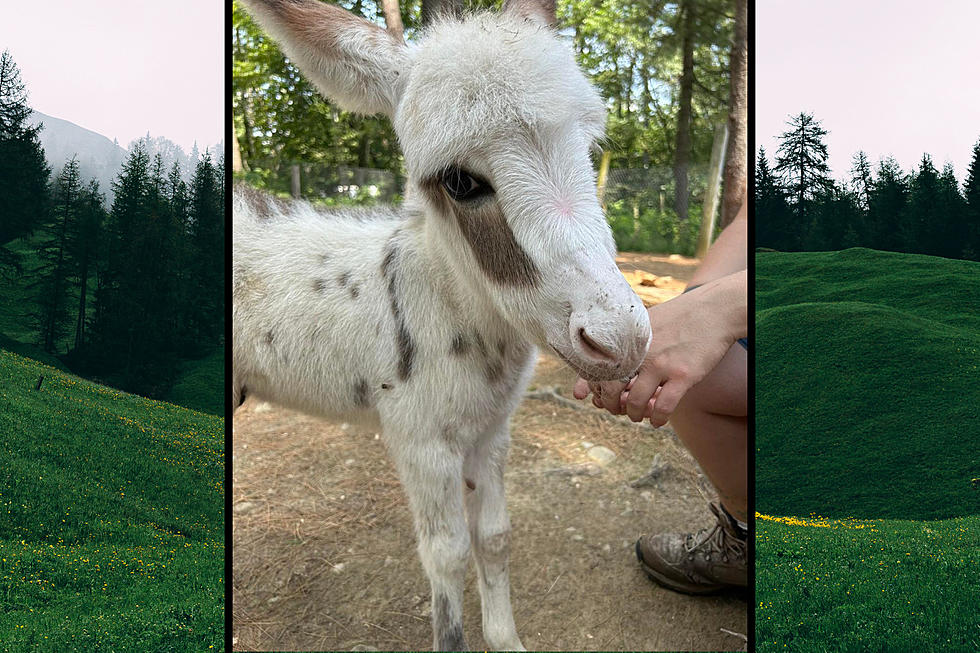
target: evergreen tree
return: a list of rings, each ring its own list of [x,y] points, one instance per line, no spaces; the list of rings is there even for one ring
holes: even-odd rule
[[[802,231],[807,230],[812,219],[808,214],[809,204],[833,188],[827,163],[828,153],[824,138],[828,133],[811,114],[801,113],[789,120],[791,129],[780,135],[780,144],[777,152],[775,171],[781,178]]]
[[[27,102],[27,93],[20,77],[20,72],[9,52],[5,50],[0,56],[0,245],[30,233],[46,221],[49,198],[48,179],[50,174],[38,136],[43,125],[28,125],[32,112]],[[0,265],[19,267],[19,261],[9,250],[0,246]]]
[[[42,227],[43,236],[37,252],[42,264],[37,272],[39,281],[37,285],[37,318],[41,344],[47,352],[56,352],[56,341],[65,335],[70,321],[68,301],[69,289],[69,276],[72,263],[68,249],[69,235],[76,227],[82,203],[80,182],[77,158],[73,156],[65,165],[55,184],[55,207],[53,213],[54,221]]]
[[[795,231],[796,223],[781,186],[769,167],[765,150],[760,147],[755,173],[755,182],[754,186],[756,246],[788,251],[798,250],[800,244],[800,234]]]
[[[967,240],[964,250],[964,258],[967,258],[980,261],[980,140],[978,140],[973,149],[973,156],[968,171],[963,190],[966,202],[965,221],[968,226],[967,233]]]
[[[869,207],[873,181],[871,166],[864,151],[859,151],[853,158],[851,171],[851,185],[854,191],[858,205],[862,211],[867,212]]]
[[[911,251],[906,249],[906,234],[911,233],[912,227],[904,224],[907,214],[906,206],[908,199],[908,181],[895,160],[887,157],[880,162],[870,196],[869,207],[869,243],[875,248],[893,251]]]
[[[943,248],[942,239],[944,217],[939,210],[939,175],[929,155],[925,153],[920,161],[919,168],[911,182],[909,200],[906,206],[906,214],[903,223],[904,230],[903,235],[902,251],[940,256]]]
[[[88,309],[87,302],[89,281],[97,268],[97,262],[100,250],[100,243],[106,218],[105,201],[97,180],[92,179],[87,188],[82,191],[80,213],[75,228],[70,232],[69,249],[72,258],[76,264],[76,277],[78,285],[79,301],[76,319],[74,350],[84,349]]]
[[[189,331],[202,347],[221,342],[224,330],[224,225],[223,168],[215,165],[212,161],[209,153],[205,152],[196,167],[190,186],[188,268],[191,273],[190,285],[193,295],[189,308]]]
[[[939,177],[938,183],[937,222],[935,226],[935,233],[934,244],[937,255],[949,258],[965,258],[965,250],[969,244],[970,228],[966,203],[959,191],[959,185],[954,173],[952,164],[946,163]]]

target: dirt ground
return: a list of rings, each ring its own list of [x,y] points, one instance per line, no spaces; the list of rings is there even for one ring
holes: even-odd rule
[[[511,584],[515,621],[524,645],[531,650],[744,650],[748,606],[743,596],[693,598],[660,588],[649,581],[636,563],[632,546],[639,535],[653,530],[685,531],[710,525],[706,502],[712,491],[670,429],[639,428],[624,418],[605,417],[588,403],[577,409],[553,397],[552,390],[569,399],[575,375],[554,356],[542,354],[528,395],[512,419],[512,444],[506,480],[512,528]],[[251,400],[235,413],[233,461],[233,650],[414,650],[431,648],[429,586],[417,558],[411,518],[394,471],[377,433],[356,425],[332,423]],[[649,304],[679,293],[695,269],[696,260],[625,253],[617,260],[632,284],[646,278],[643,297]],[[472,565],[466,577],[464,631],[470,648],[484,649],[476,575]],[[664,469],[655,479],[635,487],[630,482],[645,476],[656,456]],[[610,462],[599,463],[593,446],[603,446],[616,454]]]

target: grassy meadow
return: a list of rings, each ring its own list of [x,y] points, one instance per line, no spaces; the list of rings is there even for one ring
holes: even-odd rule
[[[0,350],[0,546],[0,651],[206,651],[224,648],[224,431],[222,418],[101,386],[15,353]],[[39,375],[46,377],[39,392],[34,390]]]
[[[980,603],[975,583],[980,575],[980,492],[973,482],[980,472],[980,263],[856,248],[837,252],[763,253],[756,254],[756,403],[757,611],[758,650],[978,650],[980,646]]]

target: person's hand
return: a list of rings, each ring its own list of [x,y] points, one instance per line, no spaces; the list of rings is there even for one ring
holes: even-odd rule
[[[626,414],[636,423],[647,417],[656,428],[665,424],[685,393],[704,378],[721,360],[737,338],[744,334],[744,315],[746,308],[743,271],[739,280],[733,275],[704,285],[678,297],[648,309],[653,335],[650,349],[636,376],[627,384],[614,381],[591,383],[579,378],[573,393],[577,399],[584,399],[591,391],[594,404],[615,414]]]

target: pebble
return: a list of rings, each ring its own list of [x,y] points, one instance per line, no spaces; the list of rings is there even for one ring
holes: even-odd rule
[[[340,562],[342,563],[337,563],[332,567],[332,571],[335,573],[340,573],[344,570],[345,566],[345,563]]]
[[[606,465],[612,462],[616,458],[616,454],[612,450],[600,445],[596,445],[588,449],[588,456],[597,462],[601,465]]]
[[[250,510],[255,507],[255,504],[251,502],[242,502],[234,505],[234,512],[239,513],[244,513]]]
[[[272,411],[272,405],[268,402],[262,402],[257,404],[253,410],[254,413],[266,413]]]

